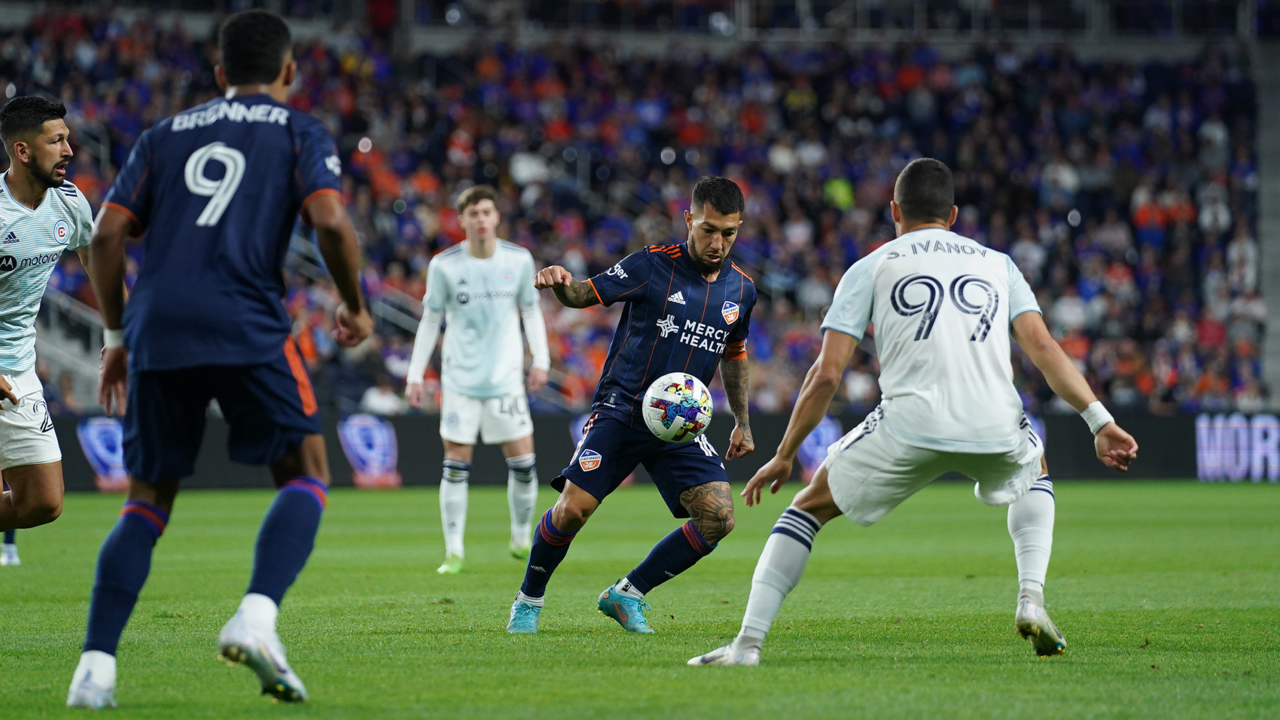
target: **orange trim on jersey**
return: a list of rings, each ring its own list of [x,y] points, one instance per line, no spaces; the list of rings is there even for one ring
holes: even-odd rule
[[[731,267],[745,277],[749,282],[750,280],[754,286],[754,279],[742,270],[735,264],[731,262]]]
[[[299,211],[305,221],[307,219],[305,214],[307,206],[313,199],[323,194],[332,194],[338,197],[341,202],[342,197],[342,193],[336,189],[328,188],[321,188],[307,196],[303,201]]]
[[[591,288],[602,306],[605,304],[600,295],[594,284],[592,279],[587,279],[587,283]]]
[[[748,358],[745,348],[746,339],[731,343],[723,357],[727,360],[744,360]]]
[[[110,202],[106,202],[101,206],[104,208],[110,208],[119,212],[127,216],[133,223],[136,230],[141,231],[142,225],[135,214],[125,206]]]
[[[145,179],[149,173],[149,167],[144,167],[143,171],[136,185],[133,193],[130,199],[131,202],[136,202],[139,193],[144,186]]]
[[[310,379],[292,335],[285,340],[284,347],[284,352],[292,374],[297,384],[304,414],[308,416],[314,415],[318,410],[318,405]]]

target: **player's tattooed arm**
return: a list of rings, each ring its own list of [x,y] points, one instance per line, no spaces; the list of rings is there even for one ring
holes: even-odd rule
[[[735,524],[731,489],[727,482],[710,482],[684,491],[680,497],[681,504],[690,514],[691,519],[706,542],[711,545],[715,545],[732,531]]]
[[[725,458],[731,460],[745,455],[754,450],[754,442],[749,423],[749,403],[748,399],[749,383],[749,365],[746,357],[738,359],[722,358],[720,364],[721,378],[736,426],[731,438],[731,444]]]
[[[546,289],[550,287],[562,305],[572,308],[584,308],[599,304],[599,299],[595,291],[589,282],[582,282],[574,280],[571,275],[565,268],[558,266],[550,266],[538,272],[534,280],[534,286],[538,289]]]

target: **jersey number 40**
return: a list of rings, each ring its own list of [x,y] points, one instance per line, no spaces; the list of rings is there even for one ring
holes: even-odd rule
[[[220,142],[214,142],[198,149],[189,158],[184,169],[184,175],[186,186],[194,195],[211,198],[195,222],[201,227],[210,227],[216,225],[224,213],[243,178],[245,171],[246,161],[243,153]],[[212,160],[216,160],[225,167],[222,179],[213,180],[205,176],[206,165]]]
[[[921,274],[913,274],[900,279],[893,286],[890,299],[894,310],[901,316],[907,317],[922,315],[914,337],[916,341],[928,339],[946,298],[942,282],[932,276]],[[967,315],[978,315],[978,322],[969,341],[984,342],[991,328],[999,305],[999,294],[991,283],[975,275],[961,275],[952,281],[949,294],[952,304],[961,312]],[[908,288],[919,287],[928,294],[919,302],[912,303],[906,296]],[[976,304],[969,300],[970,288],[982,294],[982,300]]]

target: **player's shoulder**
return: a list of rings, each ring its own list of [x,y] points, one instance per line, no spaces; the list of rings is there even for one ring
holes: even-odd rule
[[[458,243],[438,253],[432,257],[429,264],[433,265],[439,263],[438,267],[443,268],[461,259],[464,251],[464,243]]]
[[[522,260],[525,259],[532,260],[532,253],[527,249],[515,243],[506,240],[498,239],[497,251],[508,257]]]
[[[60,186],[53,188],[52,193],[61,203],[65,211],[73,215],[79,215],[89,210],[89,203],[83,192],[72,181],[64,181]]]
[[[730,262],[731,270],[741,277],[744,284],[754,288],[754,279],[749,274],[744,271],[735,263]]]
[[[649,245],[644,247],[638,254],[642,253],[647,256],[669,258],[673,260],[681,256],[685,250],[683,244],[671,244],[669,245]]]

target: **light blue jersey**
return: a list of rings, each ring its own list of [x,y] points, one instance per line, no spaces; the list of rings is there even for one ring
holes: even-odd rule
[[[1009,324],[1023,312],[1040,312],[1032,291],[1010,257],[941,228],[910,232],[888,243],[853,265],[843,276],[821,327],[861,338],[869,323],[874,324],[876,345],[881,367],[880,385],[885,428],[907,445],[946,452],[997,453],[1014,450],[1025,436],[1022,404],[1013,383]]]
[[[0,372],[14,376],[35,366],[36,317],[47,283],[64,251],[82,248],[88,245],[93,231],[92,211],[87,200],[74,184],[65,181],[60,187],[47,190],[41,204],[34,210],[16,201],[9,192],[7,172],[0,181]]]

